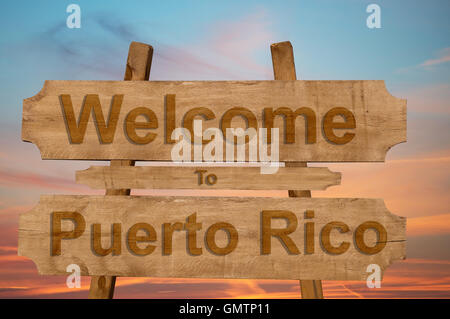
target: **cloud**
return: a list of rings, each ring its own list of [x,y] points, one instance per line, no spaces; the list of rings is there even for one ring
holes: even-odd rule
[[[121,21],[115,16],[111,14],[100,14],[93,17],[93,22],[99,26],[102,32],[112,36],[123,43],[127,44],[140,39],[145,39],[145,42],[153,46],[154,49],[152,72],[155,68],[155,63],[158,63],[157,69],[162,69],[158,64],[163,62],[163,71],[160,75],[158,71],[155,76],[153,71],[151,75],[152,78],[157,78],[175,73],[174,71],[183,72],[191,72],[195,77],[197,73],[204,74],[215,73],[230,74],[225,68],[219,67],[206,61],[199,56],[190,52],[189,48],[180,48],[176,46],[167,44],[157,40],[155,36],[148,35],[142,36],[145,26],[140,28],[136,24],[125,23]],[[159,29],[156,25],[152,25],[152,33]]]
[[[400,74],[405,73],[416,70],[422,70],[429,71],[434,69],[434,67],[444,64],[450,61],[450,48],[446,48],[439,50],[435,55],[438,57],[434,58],[428,59],[421,63],[417,65],[409,66],[401,68],[396,69],[395,72],[396,73]]]
[[[96,74],[97,78],[115,79],[121,79],[120,75],[125,68],[125,61],[121,64],[116,63],[117,57],[120,53],[116,44],[116,36],[112,40],[103,34],[99,34],[95,32],[89,32],[88,29],[82,28],[76,31],[70,30],[66,27],[65,23],[57,23],[44,30],[35,34],[22,43],[18,44],[16,48],[11,48],[11,54],[16,54],[15,59],[21,59],[26,62],[34,63],[34,61],[39,60],[39,64],[29,69],[45,74],[49,73],[53,76],[63,77],[63,79],[75,79],[80,74],[87,76],[87,74]],[[29,52],[33,52],[33,55],[29,56]],[[96,29],[101,30],[98,24]]]
[[[46,189],[70,191],[75,192],[85,191],[85,187],[77,184],[72,180],[44,175],[28,172],[12,171],[0,170],[0,185],[10,188],[10,187],[31,188]]]
[[[127,42],[136,37],[137,35],[135,30],[131,24],[126,24],[121,22],[115,17],[110,14],[106,15],[107,14],[101,14],[93,17],[93,21],[94,21],[105,31],[115,36],[121,40]]]
[[[397,215],[408,217],[419,217],[445,214],[449,214],[450,199],[448,195],[450,191],[450,150],[447,149],[441,153],[430,154],[426,156],[395,160],[388,160],[384,163],[362,163],[340,164],[330,163],[313,166],[328,166],[330,170],[342,173],[342,182],[340,186],[331,187],[325,191],[313,191],[313,197],[383,198],[389,211]]]
[[[19,214],[26,211],[31,209],[34,205],[21,205],[19,206],[11,206],[0,209],[0,222],[4,222],[9,219],[13,218]]]
[[[152,68],[151,79],[155,78],[168,80],[172,80],[176,79],[181,80],[204,79],[208,79],[233,78],[237,77],[234,73],[229,71],[226,67],[217,65],[213,62],[209,62],[199,54],[192,53],[192,48],[184,48],[182,49],[175,46],[157,42],[151,44],[154,46],[154,58],[152,64]]]
[[[104,78],[114,80],[119,80],[123,78],[128,46],[133,40],[147,43],[153,46],[154,52],[152,66],[151,79],[166,80],[199,80],[242,79],[251,74],[250,78],[271,78],[270,67],[262,66],[252,60],[252,55],[255,50],[260,50],[268,51],[272,34],[268,30],[267,16],[261,12],[244,17],[238,21],[228,23],[222,22],[215,23],[210,26],[208,36],[194,43],[172,44],[157,39],[164,38],[164,27],[136,21],[131,23],[126,23],[113,14],[97,14],[84,18],[87,26],[75,31],[66,29],[65,23],[58,23],[50,26],[45,30],[36,34],[10,53],[34,51],[33,59],[40,59],[42,68],[51,62],[57,72],[68,79],[75,79],[86,76],[95,79]]]
[[[437,53],[438,57],[434,59],[429,59],[420,64],[421,67],[428,67],[440,64],[445,63],[450,61],[450,48],[444,48]]]
[[[450,262],[450,251],[448,248],[450,244],[450,234],[438,228],[435,234],[427,234],[423,235],[419,233],[416,235],[410,235],[408,228],[408,221],[407,223],[407,242],[406,246],[407,250],[407,258],[416,258],[432,260],[438,259],[442,259],[446,260]],[[425,233],[427,228],[425,224]]]
[[[407,232],[408,236],[431,235],[446,234],[450,235],[450,213],[448,214],[442,214],[438,215],[417,217],[408,219],[407,224]]]
[[[398,96],[401,96],[407,99],[407,104],[408,112],[418,112],[432,114],[441,114],[450,115],[450,83],[441,83],[422,87],[401,91],[395,94]]]
[[[227,58],[239,67],[245,69],[245,72],[252,72],[260,77],[268,79],[273,79],[272,70],[269,65],[265,66],[259,64],[254,60],[254,56],[257,51],[264,52],[269,52],[270,45],[275,37],[271,23],[270,15],[264,10],[259,11],[243,17],[235,21],[226,21],[219,22],[212,26],[210,32],[209,41],[211,49],[221,55]]]

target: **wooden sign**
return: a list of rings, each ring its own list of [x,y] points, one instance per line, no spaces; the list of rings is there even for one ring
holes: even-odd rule
[[[406,100],[395,98],[388,93],[383,81],[241,81],[177,82],[113,81],[46,81],[42,90],[34,97],[24,100],[22,139],[37,144],[43,159],[128,160],[153,160],[172,161],[171,152],[178,141],[173,139],[172,133],[177,128],[184,128],[193,134],[193,123],[195,119],[202,119],[202,132],[208,128],[216,128],[226,136],[227,128],[267,128],[268,141],[273,142],[271,128],[279,128],[279,162],[319,162],[384,161],[387,150],[396,144],[406,141]],[[200,137],[200,146],[206,147],[214,138]],[[221,161],[225,161],[226,148],[224,144]],[[194,159],[194,150],[190,156]]]
[[[85,184],[95,189],[115,189],[119,188],[138,189],[220,189],[253,190],[272,190],[303,189],[322,190],[330,186],[340,184],[341,174],[337,172],[332,172],[326,167],[280,167],[275,174],[261,174],[259,167],[161,167],[147,166],[131,167],[91,166],[88,170],[76,171],[76,181],[81,184]]]
[[[406,100],[395,98],[387,92],[383,81],[296,81],[292,46],[288,41],[271,45],[275,81],[148,82],[153,50],[151,46],[134,42],[130,46],[124,81],[46,81],[42,90],[36,96],[23,100],[22,139],[37,145],[43,159],[109,160],[111,167],[94,166],[76,173],[76,180],[93,188],[105,188],[107,196],[78,196],[60,195],[42,196],[38,205],[31,211],[20,215],[18,254],[33,259],[41,274],[66,275],[67,266],[74,264],[80,266],[82,274],[92,276],[89,298],[113,298],[116,276],[214,278],[300,279],[302,298],[322,298],[321,280],[367,280],[369,265],[377,264],[382,271],[394,261],[405,258],[406,219],[389,213],[381,199],[310,199],[310,189],[323,189],[340,183],[341,175],[324,168],[308,168],[305,162],[343,162],[384,161],[386,153],[391,147],[406,140]],[[198,189],[289,190],[289,198],[109,196],[129,194],[131,189]],[[256,167],[213,167],[201,162],[287,162],[285,167],[267,170]],[[135,160],[158,161],[178,161],[174,156],[182,150],[183,161],[193,162],[193,166],[174,167],[134,166]],[[240,128],[257,138],[236,138],[227,135],[231,130]],[[188,144],[179,140],[186,137]]]
[[[66,274],[66,268],[70,263],[81,266],[82,275],[164,277],[301,279],[343,280],[365,280],[368,275],[366,271],[369,264],[378,264],[383,270],[395,260],[403,259],[405,255],[405,234],[406,220],[388,212],[382,199],[256,198],[93,196],[43,195],[38,205],[31,211],[20,215],[19,242],[19,254],[33,259],[41,274]]]

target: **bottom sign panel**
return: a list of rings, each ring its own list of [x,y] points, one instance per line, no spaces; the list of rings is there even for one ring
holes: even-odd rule
[[[382,271],[395,260],[405,259],[406,219],[389,213],[381,199],[267,198],[103,196],[80,196],[56,195],[42,196],[38,205],[29,212],[21,214],[19,229],[19,255],[30,257],[37,266],[40,274],[67,274],[66,269],[70,264],[79,265],[82,275],[100,275],[160,277],[287,279],[364,280],[370,275],[367,271],[369,265],[376,264]]]

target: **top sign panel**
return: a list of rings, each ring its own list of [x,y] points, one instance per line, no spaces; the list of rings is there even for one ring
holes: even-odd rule
[[[24,100],[23,108],[22,139],[37,145],[43,159],[64,159],[107,160],[118,159],[172,161],[175,148],[179,155],[188,149],[180,148],[180,136],[176,135],[177,128],[185,128],[183,136],[197,136],[197,145],[189,144],[191,160],[200,154],[201,161],[212,161],[205,154],[215,147],[223,151],[213,151],[215,161],[226,161],[234,147],[226,147],[229,142],[217,143],[222,132],[226,138],[229,128],[255,128],[257,143],[256,161],[262,161],[262,141],[270,141],[267,153],[279,149],[279,161],[290,162],[350,162],[383,161],[389,148],[406,140],[406,100],[395,98],[387,92],[384,81],[201,81],[190,82],[120,81],[46,81],[42,90],[35,96]],[[245,161],[254,161],[250,155],[251,143],[247,138]],[[263,127],[267,129],[267,140],[260,136]],[[216,133],[205,134],[207,130]],[[276,146],[278,128],[278,148]]]

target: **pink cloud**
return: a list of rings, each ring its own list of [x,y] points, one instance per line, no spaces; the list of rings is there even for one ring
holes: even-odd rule
[[[438,57],[434,59],[429,59],[425,61],[420,65],[423,67],[427,67],[440,64],[445,63],[450,61],[450,48],[444,48],[438,52]]]
[[[28,188],[32,187],[42,189],[53,189],[69,191],[81,191],[86,189],[73,181],[68,179],[55,177],[39,174],[28,172],[12,171],[0,170],[0,185],[8,187],[13,187]]]
[[[446,234],[450,234],[450,214],[440,214],[440,215],[417,217],[408,219],[407,224],[407,234],[410,236],[431,235]]]
[[[342,173],[342,182],[340,186],[331,187],[325,191],[313,191],[313,197],[320,197],[383,198],[388,209],[394,214],[407,217],[418,217],[445,214],[449,213],[450,202],[448,181],[450,177],[450,155],[448,150],[443,151],[420,158],[413,158],[397,160],[388,160],[384,163],[363,163],[339,164],[331,163],[316,165],[329,167],[330,170]]]
[[[253,56],[256,51],[269,52],[270,44],[274,42],[275,35],[271,27],[270,17],[264,9],[257,12],[243,17],[236,21],[219,22],[211,28],[210,35],[210,46],[212,50],[228,58],[234,63],[265,78],[272,79],[272,69],[268,66],[263,66],[255,62]]]
[[[429,113],[443,113],[447,115],[450,114],[449,100],[450,100],[450,83],[443,83],[413,89],[400,92],[395,95],[403,97],[407,99],[407,103],[408,111],[422,112]]]

